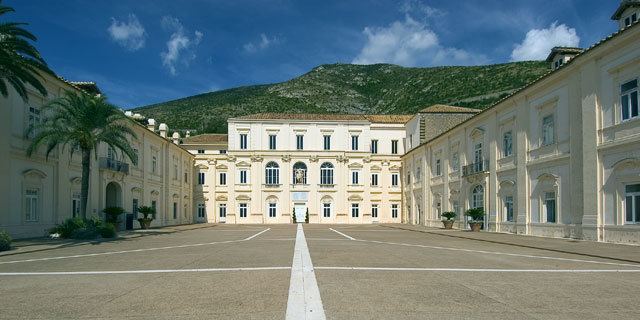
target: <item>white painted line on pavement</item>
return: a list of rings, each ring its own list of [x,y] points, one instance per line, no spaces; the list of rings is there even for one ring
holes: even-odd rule
[[[0,276],[45,276],[60,275],[64,276],[83,275],[102,275],[125,274],[143,274],[166,273],[185,273],[208,272],[242,271],[258,271],[281,270],[288,270],[292,267],[256,267],[252,268],[211,268],[189,269],[169,269],[147,270],[126,270],[104,271],[82,271],[60,272],[0,272]]]
[[[509,273],[640,273],[640,269],[493,269],[471,268],[405,268],[383,267],[314,267],[318,270],[343,270],[366,271],[415,271],[438,272],[489,272],[502,273],[500,272]]]
[[[98,256],[141,252],[163,250],[185,248],[211,245],[233,243],[246,241],[250,240],[259,235],[271,229],[269,228],[254,235],[244,239],[214,242],[194,244],[161,247],[138,249],[118,251],[74,255],[53,257],[39,258],[27,259],[23,260],[1,261],[0,265],[7,264],[13,264],[17,263],[30,262],[45,261],[66,259]]]
[[[332,228],[329,228],[330,230],[339,234],[345,237],[350,240],[356,240],[356,239],[343,233]]]
[[[245,239],[243,240],[246,241],[250,240],[270,230],[272,228],[268,228],[264,230]]]
[[[313,319],[322,320],[326,319],[316,279],[312,262],[304,234],[302,224],[298,224],[294,252],[293,261],[291,269],[291,275],[289,293],[287,305],[286,318],[288,320]]]
[[[465,252],[499,255],[518,257],[540,259],[587,263],[598,264],[621,266],[640,268],[640,264],[633,264],[619,263],[600,261],[567,258],[543,256],[512,253],[497,252],[491,251],[478,250],[444,247],[423,245],[391,242],[369,240],[353,239],[356,241],[382,244],[424,248],[440,250],[458,251]]]

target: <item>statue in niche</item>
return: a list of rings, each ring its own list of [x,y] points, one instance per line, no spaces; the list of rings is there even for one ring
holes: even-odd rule
[[[304,184],[305,169],[295,169],[295,183],[298,184]]]

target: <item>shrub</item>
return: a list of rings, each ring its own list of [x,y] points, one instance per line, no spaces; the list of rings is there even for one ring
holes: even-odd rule
[[[81,218],[77,217],[75,218],[70,218],[50,230],[50,233],[59,233],[61,238],[71,238],[75,230],[86,228],[86,222]]]
[[[123,208],[119,207],[108,207],[102,210],[105,214],[105,218],[106,222],[114,224],[118,223],[119,216],[123,214],[125,212]]]
[[[95,229],[91,229],[84,227],[86,228],[80,228],[73,231],[70,237],[72,239],[84,240],[88,240],[95,239],[97,236],[96,231]]]
[[[102,238],[115,238],[117,233],[116,234],[116,229],[114,225],[107,223],[103,223],[98,230],[99,233]]]
[[[465,215],[471,218],[472,222],[479,222],[484,220],[484,214],[485,216],[484,209],[482,208],[471,208],[466,211]]]
[[[309,213],[308,208],[307,208],[305,216],[305,223],[309,223]]]
[[[444,212],[443,214],[442,212],[442,217],[446,219],[442,219],[445,220],[454,220],[454,218],[458,215],[454,212]]]
[[[142,214],[143,215],[143,219],[149,219],[149,215],[153,216],[150,218],[153,219],[155,218],[156,211],[153,207],[149,206],[142,206],[138,208],[138,213]]]
[[[293,223],[297,223],[296,215],[295,212],[295,208],[294,208],[292,213],[292,217]]]
[[[12,249],[11,248],[11,244],[12,240],[8,233],[7,233],[4,231],[0,230],[0,251],[4,251]]]

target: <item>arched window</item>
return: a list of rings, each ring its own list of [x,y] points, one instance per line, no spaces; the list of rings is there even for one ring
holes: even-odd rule
[[[484,189],[482,185],[477,185],[472,191],[472,195],[471,204],[472,208],[484,208]]]
[[[265,183],[268,185],[278,185],[279,183],[279,165],[275,162],[270,162],[266,164],[265,175]]]
[[[301,162],[296,162],[293,167],[292,178],[293,184],[307,184],[307,165]]]
[[[320,177],[321,175],[320,184],[323,185],[333,185],[333,176],[334,166],[332,163],[326,162],[321,165],[320,170]]]

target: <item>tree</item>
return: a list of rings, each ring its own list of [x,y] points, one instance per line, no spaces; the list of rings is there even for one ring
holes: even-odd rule
[[[6,98],[8,95],[8,85],[12,86],[24,101],[28,101],[28,96],[25,84],[31,85],[43,95],[47,96],[47,91],[38,78],[40,76],[39,72],[53,73],[48,67],[38,51],[30,42],[38,40],[33,34],[23,28],[27,23],[1,22],[0,25],[0,94]],[[0,17],[16,10],[7,6],[3,6],[0,0]]]
[[[133,162],[137,162],[137,155],[128,142],[128,138],[137,138],[131,127],[134,123],[124,113],[106,101],[105,97],[93,96],[82,93],[67,91],[63,97],[52,101],[43,107],[42,113],[45,117],[43,122],[29,128],[27,134],[34,135],[31,143],[27,149],[27,154],[30,158],[40,145],[46,145],[46,160],[56,147],[61,146],[61,153],[68,147],[72,157],[74,152],[80,151],[82,158],[81,209],[82,218],[86,220],[86,213],[89,185],[91,158],[92,150],[97,160],[99,144],[106,144],[115,151],[123,154]]]

